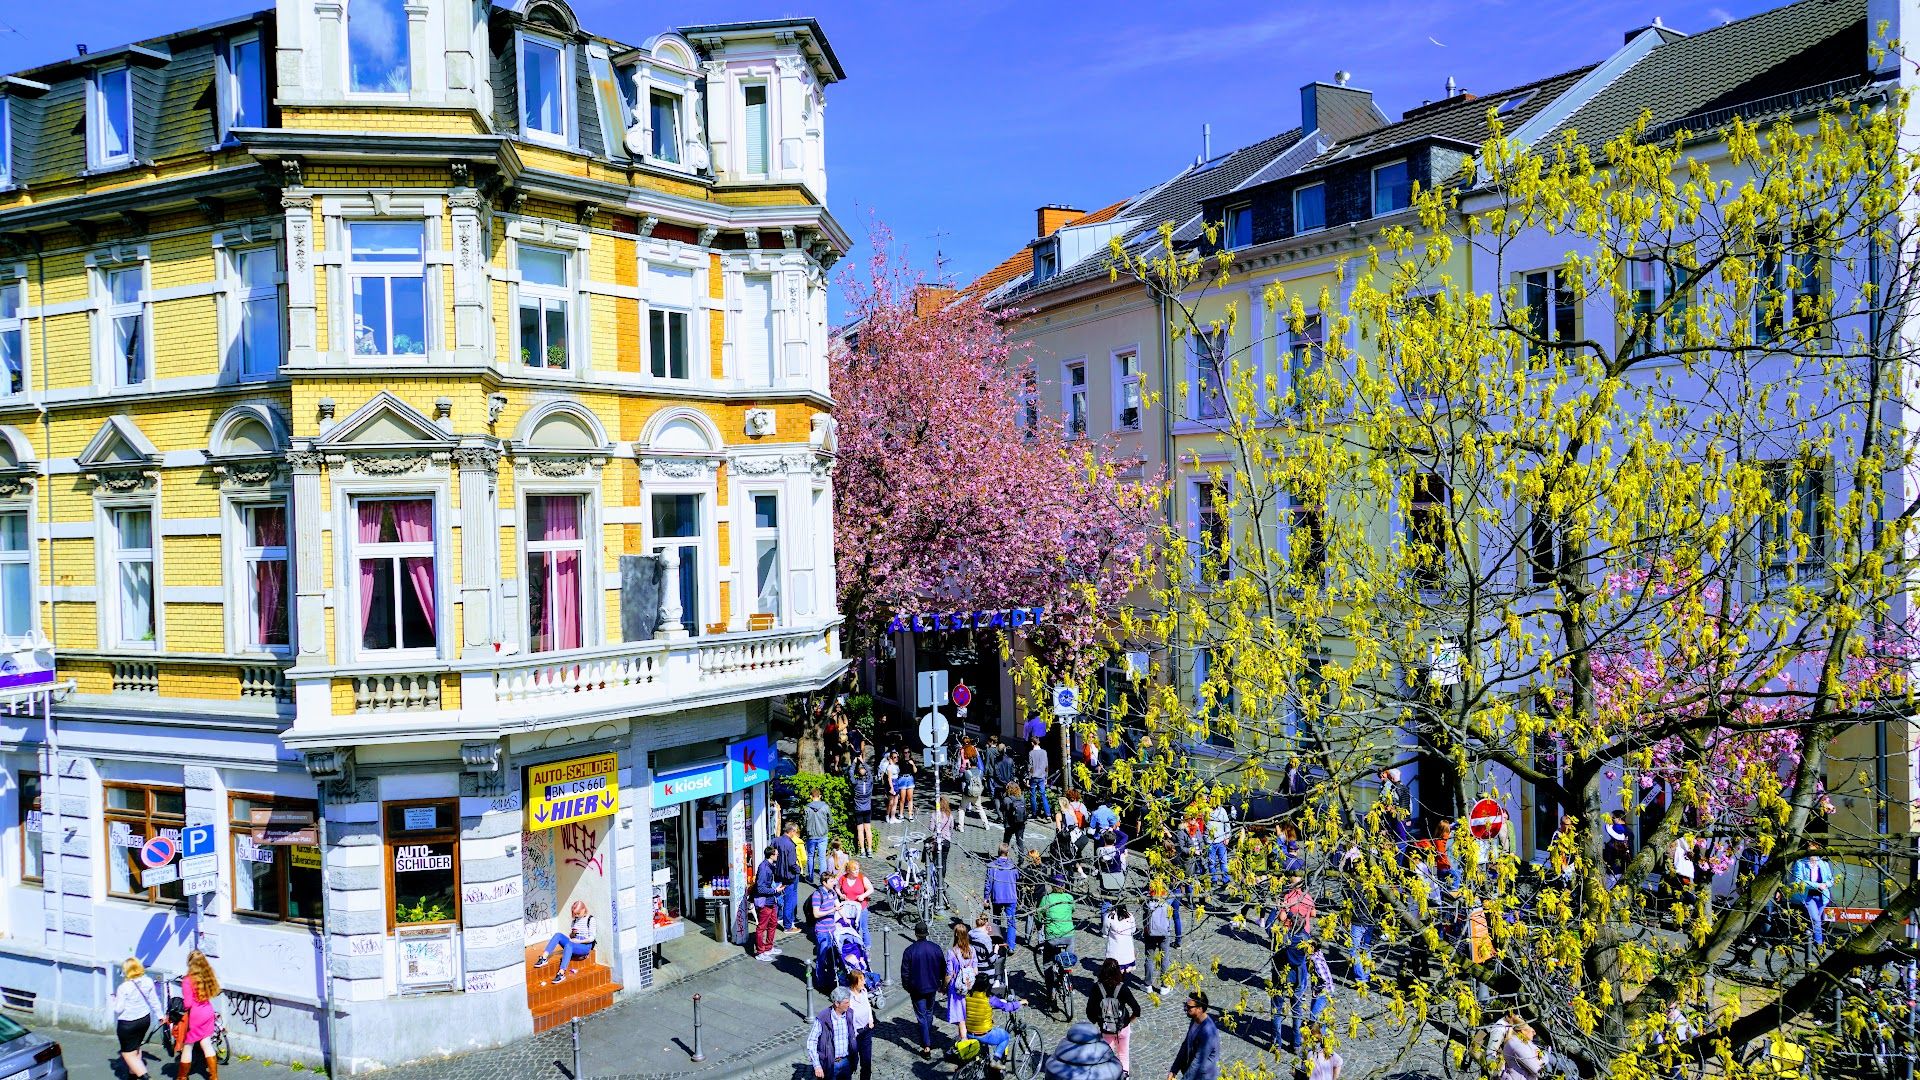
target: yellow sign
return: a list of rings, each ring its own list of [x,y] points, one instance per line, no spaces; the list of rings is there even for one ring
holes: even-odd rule
[[[527,768],[526,797],[529,830],[536,831],[610,815],[618,809],[617,754],[608,753]]]
[[[296,869],[307,869],[318,870],[321,866],[320,852],[318,846],[297,844],[290,846],[291,856],[291,866]]]

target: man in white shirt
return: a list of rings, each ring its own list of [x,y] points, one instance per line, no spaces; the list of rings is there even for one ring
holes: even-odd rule
[[[1208,867],[1216,887],[1224,887],[1228,882],[1228,848],[1232,830],[1229,812],[1224,803],[1216,803],[1209,811],[1206,824],[1207,852]]]

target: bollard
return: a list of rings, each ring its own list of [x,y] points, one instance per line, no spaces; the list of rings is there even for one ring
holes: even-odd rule
[[[805,1016],[810,1019],[814,1014],[812,999],[815,975],[815,966],[813,962],[809,962],[806,969],[805,988]]]
[[[889,955],[889,934],[886,926],[880,928],[882,958],[880,968],[883,978],[885,973],[890,970]]]
[[[701,995],[696,993],[692,995],[693,1021],[693,1050],[691,1060],[695,1062],[703,1062],[705,1058],[702,1046],[699,1010]]]
[[[573,1080],[581,1080],[580,1025],[579,1017],[569,1019],[569,1028],[571,1040],[572,1074]]]

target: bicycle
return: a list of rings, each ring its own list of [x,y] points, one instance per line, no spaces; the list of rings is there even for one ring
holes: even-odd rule
[[[1003,1072],[1017,1080],[1035,1080],[1044,1055],[1039,1034],[1023,1016],[1020,1007],[1007,1013],[1004,1028],[1008,1036],[1004,1055],[1006,1064]],[[954,1075],[956,1080],[986,1080],[994,1075],[993,1054],[982,1045],[978,1054],[959,1063]]]

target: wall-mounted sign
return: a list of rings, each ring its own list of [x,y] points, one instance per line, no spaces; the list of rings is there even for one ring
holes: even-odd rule
[[[618,810],[617,754],[607,753],[528,767],[526,784],[528,829],[533,832],[610,815]]]
[[[700,798],[724,793],[727,789],[728,774],[733,765],[729,760],[722,760],[654,776],[651,788],[651,805],[656,808],[675,805]]]
[[[397,846],[394,850],[394,873],[402,873],[451,870],[453,862],[450,844],[416,844]]]
[[[321,869],[320,849],[315,845],[304,845],[298,844],[291,847],[291,865],[294,869],[311,870],[317,870]]]
[[[455,945],[458,928],[450,924],[425,927],[398,927],[394,932],[396,945],[398,981],[403,994],[452,989],[456,982]]]
[[[0,691],[53,683],[55,676],[52,653],[47,649],[26,649],[0,653]]]
[[[317,823],[313,812],[265,808],[250,810],[251,839],[255,845],[267,847],[301,845],[313,845],[317,843]]]
[[[1044,607],[1037,606],[1004,609],[944,612],[921,614],[896,614],[888,625],[888,633],[909,632],[915,633],[985,629],[1024,629],[1037,626],[1042,622]]]
[[[767,735],[763,734],[730,743],[728,749],[729,769],[728,782],[729,790],[739,791],[770,780],[772,776],[772,752]]]

